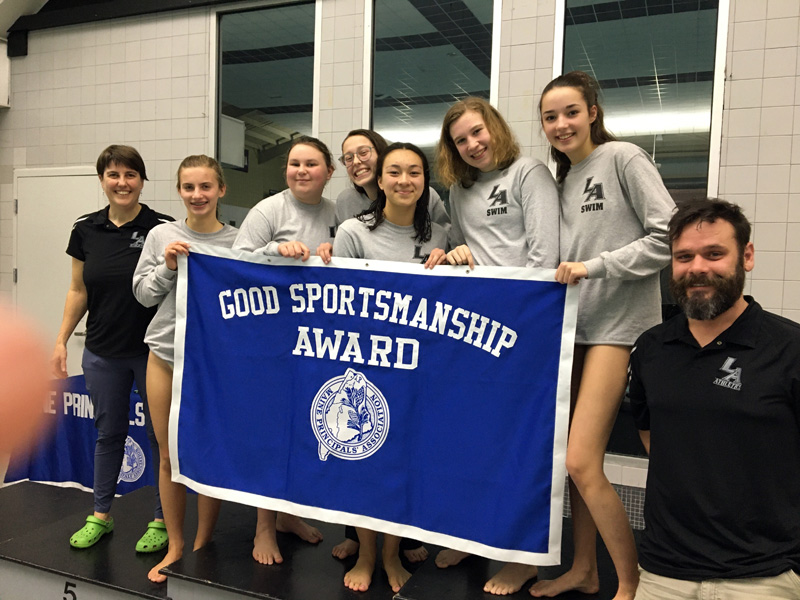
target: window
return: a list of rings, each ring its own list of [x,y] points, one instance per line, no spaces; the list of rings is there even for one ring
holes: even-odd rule
[[[493,2],[486,0],[376,0],[374,9],[375,33],[373,69],[373,101],[372,112],[373,128],[389,140],[415,143],[432,158],[444,115],[454,101],[470,95],[489,98],[490,88],[493,13]]]
[[[217,156],[223,165],[229,189],[220,208],[221,218],[238,226],[250,208],[262,199],[286,188],[283,172],[284,157],[293,138],[303,134],[310,135],[312,130],[313,77],[315,9],[313,2],[241,12],[219,14],[219,75]]]
[[[602,101],[608,128],[620,139],[637,144],[653,156],[666,186],[677,202],[683,197],[705,196],[707,192],[718,0],[629,0],[619,1],[567,0],[565,14],[564,71],[583,70],[595,77],[603,90]]]
[[[709,176],[712,106],[719,0],[626,0],[622,1],[566,0],[563,72],[583,70],[598,80],[602,91],[601,100],[608,129],[620,139],[639,145],[652,156],[667,188],[675,201],[707,195]],[[608,445],[608,452],[644,455],[627,399],[622,405]]]

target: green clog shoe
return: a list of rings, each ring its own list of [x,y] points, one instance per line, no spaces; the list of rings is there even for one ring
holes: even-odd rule
[[[86,520],[86,524],[70,538],[70,546],[82,549],[90,547],[97,543],[104,535],[113,531],[114,525],[114,521],[112,517],[107,521],[97,518],[90,514]]]
[[[146,553],[156,552],[167,547],[169,539],[164,522],[152,521],[148,523],[147,530],[137,543],[135,548],[137,552]]]

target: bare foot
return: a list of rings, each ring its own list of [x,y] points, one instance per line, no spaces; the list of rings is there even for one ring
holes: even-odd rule
[[[277,516],[276,527],[277,531],[294,534],[304,541],[314,544],[321,542],[323,538],[322,533],[316,528],[308,524],[297,516],[284,513],[278,512]]]
[[[516,563],[506,563],[499,572],[492,577],[484,586],[484,591],[490,593],[497,595],[507,595],[515,593],[520,590],[527,581],[537,576],[539,569],[535,566]]]
[[[427,559],[429,555],[427,549],[423,546],[419,546],[418,548],[403,550],[404,554],[407,560],[412,563],[416,563],[421,562]]]
[[[167,580],[167,576],[159,573],[160,569],[166,567],[180,559],[182,555],[182,550],[176,550],[170,547],[167,553],[161,562],[160,562],[148,572],[148,578],[151,582],[158,583],[162,583]]]
[[[283,559],[278,547],[274,531],[265,530],[267,531],[257,531],[254,540],[253,557],[258,563],[270,565],[283,563]]]
[[[353,591],[367,591],[370,585],[375,566],[375,558],[373,557],[360,555],[354,567],[344,575],[344,585]]]
[[[435,564],[440,568],[445,568],[457,565],[465,558],[469,556],[469,553],[464,552],[451,549],[446,549],[439,552],[435,559]]]
[[[332,551],[332,556],[341,560],[345,559],[357,553],[359,549],[359,543],[346,537],[346,539],[335,546]]]
[[[399,592],[400,588],[410,579],[411,575],[402,565],[400,558],[396,554],[387,556],[385,553],[383,556],[383,566],[388,578],[390,586],[395,593]]]
[[[572,570],[570,570],[553,580],[547,580],[539,581],[532,586],[529,591],[532,596],[537,597],[554,597],[565,592],[574,590],[586,594],[596,594],[599,590],[599,579],[596,571],[583,573]]]

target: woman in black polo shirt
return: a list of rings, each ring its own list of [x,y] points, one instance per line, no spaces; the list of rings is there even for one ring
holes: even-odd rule
[[[130,146],[111,145],[101,153],[97,162],[97,174],[110,204],[103,209],[80,217],[73,226],[67,250],[72,259],[72,273],[63,316],[52,359],[53,372],[56,377],[66,378],[67,342],[81,318],[88,311],[86,342],[82,365],[88,390],[93,403],[95,424],[98,432],[94,458],[94,513],[87,518],[85,525],[69,539],[74,548],[92,547],[104,534],[113,530],[114,521],[109,515],[124,454],[124,446],[128,434],[130,395],[134,379],[144,403],[152,455],[157,462],[158,448],[150,422],[145,386],[145,378],[148,350],[142,339],[156,308],[143,308],[133,296],[131,282],[147,234],[155,225],[175,219],[158,213],[138,202],[146,175],[144,162],[138,152]],[[155,517],[136,546],[136,551],[153,552],[164,548],[168,543],[156,483],[156,500]]]

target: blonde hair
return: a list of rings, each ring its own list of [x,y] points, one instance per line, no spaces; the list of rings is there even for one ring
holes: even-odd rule
[[[181,181],[180,179],[182,170],[190,168],[203,167],[211,169],[215,173],[220,190],[224,190],[226,186],[224,174],[220,165],[217,160],[206,155],[191,155],[182,160],[177,172],[177,188],[180,192],[181,186]],[[215,216],[219,221],[219,202],[217,202]]]
[[[218,184],[220,188],[226,188],[224,174],[220,165],[217,160],[206,155],[191,155],[182,160],[177,172],[177,188],[180,189],[180,177],[181,171],[188,168],[203,167],[211,169],[216,175]]]
[[[445,115],[439,140],[436,151],[436,166],[439,182],[448,187],[458,183],[465,188],[470,187],[478,178],[479,170],[467,164],[461,157],[450,134],[450,127],[469,110],[481,115],[490,137],[494,169],[504,169],[511,165],[520,155],[520,148],[511,129],[498,111],[487,100],[477,97],[467,97],[453,104]]]

